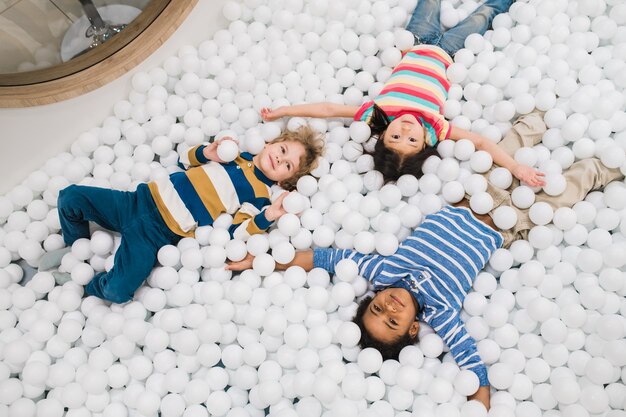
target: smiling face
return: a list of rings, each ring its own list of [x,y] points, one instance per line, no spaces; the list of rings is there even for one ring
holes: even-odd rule
[[[419,324],[416,319],[417,305],[413,296],[406,290],[402,288],[388,288],[377,293],[368,306],[363,316],[363,324],[372,337],[381,342],[386,343],[393,343],[402,336],[408,333],[411,337],[415,337],[419,329]]]
[[[422,151],[425,147],[425,130],[416,118],[410,114],[403,114],[390,122],[383,136],[383,142],[386,147],[393,150],[402,156],[410,156]]]
[[[255,156],[253,160],[257,168],[267,177],[272,181],[279,182],[290,178],[298,172],[301,163],[301,159],[305,152],[305,148],[301,143],[293,141],[283,141],[266,144],[261,152]]]

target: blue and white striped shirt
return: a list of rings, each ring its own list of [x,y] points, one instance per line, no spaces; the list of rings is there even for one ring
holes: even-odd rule
[[[417,299],[422,311],[417,318],[428,324],[442,337],[460,368],[471,370],[477,374],[481,385],[488,385],[487,370],[478,353],[474,339],[468,335],[460,315],[464,299],[471,288],[475,278],[484,267],[493,252],[503,244],[503,237],[487,225],[476,219],[468,208],[447,206],[438,212],[427,216],[419,227],[401,243],[396,253],[390,256],[364,255],[352,250],[318,249],[314,250],[314,266],[323,268],[334,274],[334,266],[343,258],[353,259],[358,265],[360,274],[371,282],[377,291],[389,287],[401,287],[406,289]]]

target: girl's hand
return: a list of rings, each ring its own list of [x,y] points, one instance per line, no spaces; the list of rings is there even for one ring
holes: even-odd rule
[[[475,400],[481,402],[485,407],[488,411],[490,408],[490,387],[488,386],[480,386],[476,393],[468,397],[468,401],[471,400]]]
[[[256,258],[252,254],[248,253],[245,258],[239,261],[233,262],[235,261],[228,261],[225,267],[226,270],[237,271],[241,271],[253,268],[252,267],[254,258]]]
[[[219,139],[218,139],[206,146],[203,150],[203,154],[208,160],[220,163],[224,163],[224,161],[220,159],[217,153],[217,149],[220,143],[225,140],[230,140],[238,144],[238,141],[229,136],[225,136]]]
[[[283,110],[283,106],[273,110],[269,108],[262,108],[261,111],[261,116],[263,120],[267,122],[276,120],[284,116]]]
[[[517,164],[513,170],[512,169],[512,174],[518,179],[523,182],[533,187],[545,185],[545,181],[541,178],[546,175],[541,172],[531,167],[521,164]]]
[[[290,192],[283,192],[271,205],[270,207],[265,210],[265,217],[270,221],[274,221],[278,219],[283,215],[286,214],[286,210],[282,206],[283,201]]]

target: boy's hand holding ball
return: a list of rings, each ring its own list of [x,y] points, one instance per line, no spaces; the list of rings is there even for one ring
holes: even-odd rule
[[[265,210],[265,217],[270,221],[274,221],[278,219],[282,216],[287,213],[287,212],[283,206],[283,201],[288,194],[290,193],[285,191],[270,205],[270,207]]]
[[[217,139],[213,142],[205,147],[203,151],[204,156],[209,160],[221,163],[227,163],[236,159],[239,153],[238,141],[229,136],[224,136],[224,137]]]
[[[217,154],[219,158],[220,158],[222,162],[230,162],[236,159],[239,153],[239,148],[237,143],[233,140],[221,140],[217,147]]]

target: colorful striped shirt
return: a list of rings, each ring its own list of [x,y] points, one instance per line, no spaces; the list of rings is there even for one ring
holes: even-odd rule
[[[354,120],[368,121],[373,110],[374,103],[382,109],[391,120],[403,113],[409,112],[417,116],[427,133],[425,142],[429,146],[434,146],[437,142],[448,138],[450,133],[450,125],[443,115],[443,104],[447,100],[450,84],[446,76],[446,71],[452,60],[445,51],[435,45],[417,45],[406,53],[400,62],[394,69],[380,93],[374,100],[364,103],[356,113]]]
[[[248,153],[242,153],[231,163],[220,163],[208,160],[203,153],[205,145],[199,145],[191,148],[180,157],[180,162],[189,169],[183,172],[176,172],[165,178],[156,180],[148,184],[153,198],[165,222],[172,231],[181,236],[193,237],[196,226],[211,225],[220,214],[227,213],[234,216],[230,231],[232,237],[245,240],[253,234],[264,232],[272,223],[265,216],[264,208],[270,205],[270,188],[274,183],[263,174],[253,163],[253,156]]]
[[[396,253],[390,256],[364,255],[352,250],[314,249],[314,265],[334,273],[334,266],[343,258],[353,259],[359,267],[359,273],[373,284],[375,291],[390,287],[406,288],[417,299],[421,312],[417,318],[430,325],[445,342],[460,368],[471,370],[478,375],[481,385],[488,385],[486,368],[477,351],[475,341],[467,332],[460,316],[464,298],[470,290],[474,279],[483,268],[494,251],[502,245],[503,239],[501,235],[474,217],[468,208],[447,206],[438,212],[427,216],[422,223],[399,247]]]

